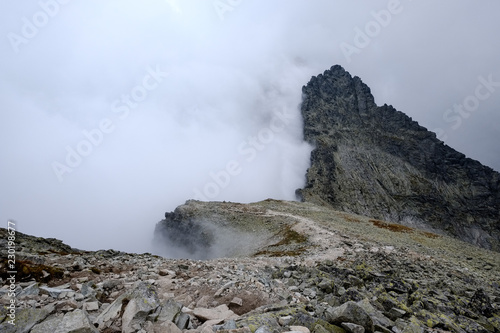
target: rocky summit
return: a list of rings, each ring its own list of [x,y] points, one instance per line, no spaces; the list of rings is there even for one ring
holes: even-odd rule
[[[311,165],[307,173],[307,183],[304,189],[297,191],[304,201],[327,204],[337,209],[450,235],[485,248],[500,251],[500,174],[476,161],[469,158],[446,145],[430,132],[406,115],[389,105],[377,106],[368,86],[359,77],[353,77],[338,65],[311,79],[303,89],[303,102],[301,108],[304,121],[304,139],[315,146],[311,156]]]

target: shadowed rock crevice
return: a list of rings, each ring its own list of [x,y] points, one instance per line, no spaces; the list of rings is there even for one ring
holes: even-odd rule
[[[338,65],[311,79],[303,89],[302,113],[304,120],[304,139],[315,146],[311,156],[311,166],[307,172],[306,188],[298,191],[303,200],[332,206],[333,208],[455,236],[468,242],[496,251],[500,251],[500,173],[469,158],[446,145],[433,134],[403,113],[387,105],[377,106],[369,88],[357,77],[353,77]]]

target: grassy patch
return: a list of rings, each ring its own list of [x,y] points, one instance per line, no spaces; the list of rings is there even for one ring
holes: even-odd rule
[[[301,234],[294,230],[288,225],[284,226],[284,231],[279,231],[275,236],[281,235],[281,240],[274,244],[268,246],[262,250],[254,254],[254,256],[264,255],[276,257],[291,256],[297,256],[304,252],[306,248],[304,246],[291,248],[286,247],[301,244],[306,242],[307,238],[305,235]]]
[[[422,232],[422,234],[428,238],[434,239],[439,238],[442,236],[429,232]]]
[[[370,219],[369,221],[375,226],[381,228],[389,230],[393,232],[399,232],[410,233],[414,231],[414,229],[409,227],[398,224],[388,223],[380,220]]]
[[[285,225],[285,233],[282,240],[272,246],[288,245],[293,244],[303,243],[307,241],[307,237],[304,235],[297,232],[287,225],[286,227]]]
[[[359,222],[357,223],[361,222],[361,220],[355,217],[344,214],[341,214],[341,215],[344,219],[345,220],[349,222]]]
[[[56,267],[49,266],[41,264],[36,264],[28,260],[17,260],[15,264],[15,271],[17,271],[16,278],[20,281],[27,281],[33,279],[39,282],[46,283],[54,279],[62,279],[64,275],[64,270],[60,268]],[[4,280],[8,277],[7,270],[0,275]],[[7,267],[7,260],[5,259],[2,266]]]

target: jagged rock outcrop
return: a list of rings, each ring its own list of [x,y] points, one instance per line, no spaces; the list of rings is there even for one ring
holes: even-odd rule
[[[278,242],[284,235],[283,230],[287,223],[283,217],[276,217],[282,220],[277,223],[266,223],[273,216],[267,215],[261,208],[248,206],[244,204],[225,202],[218,205],[192,200],[188,200],[185,204],[178,207],[172,212],[165,213],[165,219],[156,224],[153,243],[155,252],[171,258],[182,258],[207,259],[221,257],[234,257],[250,255],[256,252],[270,242]],[[263,218],[256,220],[256,215]]]
[[[306,201],[327,204],[337,209],[448,234],[489,249],[500,251],[500,174],[476,161],[469,158],[441,142],[435,135],[401,112],[388,105],[377,106],[368,86],[357,77],[353,77],[338,65],[311,79],[303,89],[302,113],[304,121],[304,139],[315,146],[311,156],[311,165],[307,172],[306,187],[297,193]]]

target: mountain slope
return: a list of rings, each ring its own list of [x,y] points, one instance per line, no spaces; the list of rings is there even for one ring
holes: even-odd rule
[[[437,139],[435,135],[401,112],[388,105],[377,106],[369,88],[357,77],[353,77],[338,65],[311,79],[303,89],[302,113],[304,120],[304,139],[315,146],[311,156],[311,166],[307,172],[307,182],[305,188],[297,192],[306,201],[327,204],[339,210],[360,214],[451,235],[468,242],[496,251],[500,251],[500,174],[476,161],[466,157]]]

